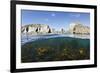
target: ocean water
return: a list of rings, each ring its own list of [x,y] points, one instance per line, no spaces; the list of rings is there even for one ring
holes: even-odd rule
[[[28,36],[28,39],[26,35],[23,39],[22,37],[23,40],[21,48],[21,61],[22,63],[33,62],[38,62],[53,61],[57,61],[72,60],[85,60],[90,59],[90,41],[89,36],[80,36],[82,37],[75,35],[65,35],[51,34],[53,35],[48,35]]]
[[[68,37],[75,38],[86,39],[90,39],[90,36],[88,35],[80,35],[76,34],[78,35],[72,34],[55,34],[41,35],[25,35],[25,34],[21,36],[21,43],[22,45],[29,42],[35,41],[41,39],[55,38],[58,37]]]

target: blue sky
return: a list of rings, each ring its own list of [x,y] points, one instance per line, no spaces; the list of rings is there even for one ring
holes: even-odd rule
[[[47,24],[48,25],[52,28],[56,29],[57,30],[61,30],[62,28],[66,30],[70,24],[71,23],[75,22],[79,22],[85,25],[90,26],[90,13],[84,13],[80,12],[82,13],[76,12],[62,12],[56,11],[58,12],[54,11],[44,11],[30,10],[21,10],[21,22],[22,26],[29,24]]]

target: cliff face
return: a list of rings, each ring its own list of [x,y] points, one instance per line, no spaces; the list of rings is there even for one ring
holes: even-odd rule
[[[52,31],[50,27],[48,25],[44,24],[31,24],[23,26],[22,25],[21,32],[24,33],[34,33],[32,34],[41,33],[51,33]]]
[[[53,29],[50,27],[48,26],[50,25],[42,24],[32,24],[26,25],[21,27],[21,32],[23,33],[36,34],[44,34],[51,33],[61,34],[65,33],[78,34],[90,34],[90,28],[87,26],[85,26],[79,23],[74,23],[70,24],[70,26],[67,31],[63,29],[60,30],[62,31],[55,31],[55,29]],[[58,33],[58,32],[59,32],[60,33]]]
[[[72,23],[70,26],[69,30],[68,31],[69,33],[76,34],[90,34],[90,28],[87,26],[81,25],[83,24],[76,23]]]

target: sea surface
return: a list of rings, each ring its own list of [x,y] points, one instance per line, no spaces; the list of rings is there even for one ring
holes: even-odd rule
[[[86,39],[90,39],[90,36],[89,35],[85,35],[71,34],[55,34],[41,35],[29,35],[25,34],[23,35],[22,33],[21,38],[21,43],[22,45],[29,42],[35,41],[41,39],[55,38],[58,37],[68,37],[75,38]]]

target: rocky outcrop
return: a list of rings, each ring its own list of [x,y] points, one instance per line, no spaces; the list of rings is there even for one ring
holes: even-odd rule
[[[68,32],[74,34],[90,34],[90,28],[87,26],[85,26],[79,23],[74,23],[70,24],[70,26]]]
[[[45,33],[51,33],[52,31],[52,30],[48,25],[44,24],[31,24],[23,26],[22,25],[21,32],[24,33],[30,33],[35,34],[40,33],[44,34]]]

